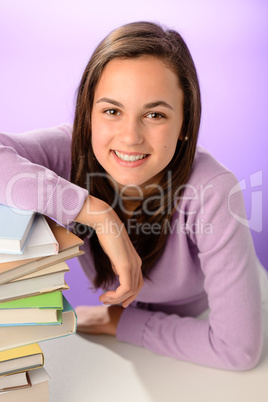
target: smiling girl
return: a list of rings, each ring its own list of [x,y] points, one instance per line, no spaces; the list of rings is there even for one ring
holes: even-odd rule
[[[7,173],[0,181],[0,202],[24,209],[31,209],[54,218],[65,225],[75,220],[74,231],[79,235],[83,235],[85,256],[80,257],[84,271],[95,286],[106,291],[100,298],[104,305],[95,307],[81,306],[76,309],[78,317],[78,331],[88,333],[104,333],[116,336],[119,340],[135,344],[171,357],[213,367],[237,370],[245,370],[254,367],[259,359],[262,347],[261,301],[257,259],[249,230],[237,217],[246,218],[242,193],[233,174],[197,144],[201,113],[200,91],[195,66],[186,44],[178,33],[148,22],[130,23],[115,30],[102,41],[93,54],[84,72],[78,92],[74,126],[65,125],[18,135],[0,135],[0,168]]]

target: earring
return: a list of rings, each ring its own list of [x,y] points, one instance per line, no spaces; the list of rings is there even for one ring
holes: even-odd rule
[[[188,141],[188,136],[185,136],[184,139],[186,141]]]

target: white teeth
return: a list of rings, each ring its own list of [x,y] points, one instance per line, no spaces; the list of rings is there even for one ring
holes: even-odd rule
[[[118,151],[114,151],[117,156],[121,159],[128,162],[133,162],[143,158],[146,157],[146,154],[134,155],[130,155],[119,153]]]

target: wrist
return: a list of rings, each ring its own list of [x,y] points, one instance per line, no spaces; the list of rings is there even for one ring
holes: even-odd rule
[[[81,210],[78,214],[74,220],[75,221],[86,225],[95,228],[98,224],[102,224],[105,220],[111,214],[112,208],[105,202],[93,196],[88,195],[85,201]]]

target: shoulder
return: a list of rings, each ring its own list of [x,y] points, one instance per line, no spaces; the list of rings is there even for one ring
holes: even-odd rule
[[[71,140],[72,136],[73,129],[73,125],[68,123],[65,123],[54,127],[54,129],[58,131],[60,133],[62,133]]]
[[[208,151],[204,148],[198,145],[196,151],[194,161],[192,167],[191,175],[188,181],[199,181],[206,182],[220,175],[228,173],[232,173],[228,168],[221,163]]]
[[[42,128],[30,131],[24,134],[32,139],[38,139],[38,140],[42,139],[47,141],[48,140],[64,140],[70,142],[72,138],[73,125],[67,123],[63,123],[63,124],[58,125],[47,128]]]
[[[186,190],[193,188],[197,191],[207,185],[213,184],[214,186],[218,184],[219,187],[223,188],[227,187],[228,189],[237,183],[237,179],[233,173],[225,166],[221,163],[204,148],[200,146],[197,146],[196,152],[189,179],[187,180]]]
[[[176,218],[187,222],[188,227],[196,229],[187,232],[194,242],[202,240],[208,245],[214,244],[224,233],[235,231],[242,222],[247,226],[246,214],[243,195],[241,187],[235,175],[226,167],[218,161],[206,150],[198,145],[192,169],[191,174],[178,204]],[[213,236],[203,236],[203,234],[210,234],[213,233]],[[205,232],[202,232],[203,228],[205,228]],[[240,232],[244,231],[240,228]]]
[[[6,132],[0,134],[0,142],[4,145],[10,145],[9,142],[16,143],[19,145],[36,144],[47,144],[51,145],[58,141],[65,144],[71,144],[72,134],[73,128],[71,124],[66,123],[55,126],[47,128],[41,128],[25,132],[17,133],[10,133]]]
[[[15,134],[5,133],[0,134],[0,145],[6,154],[11,153],[20,157],[26,158],[29,162],[41,165],[52,170],[63,177],[67,177],[70,169],[72,132],[73,128],[71,124],[61,124],[48,128],[43,128]]]
[[[218,161],[206,150],[198,145],[190,176],[183,188],[183,193],[180,199],[179,211],[184,211],[189,218],[190,214],[185,212],[190,210],[212,213],[218,211],[222,208],[227,211],[230,205],[228,204],[232,204],[235,211],[240,211],[240,213],[244,215],[244,202],[240,184],[233,172]],[[192,218],[198,214],[193,214]]]

